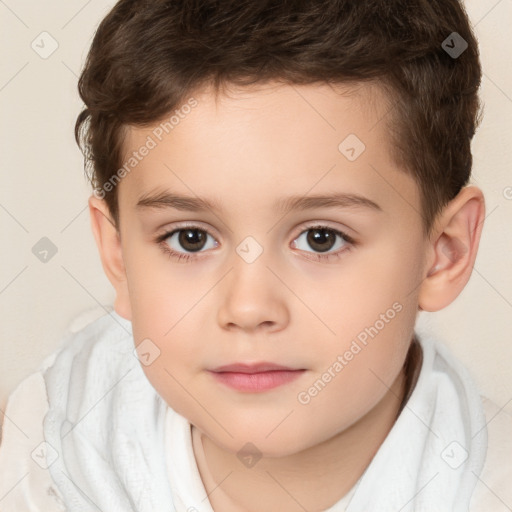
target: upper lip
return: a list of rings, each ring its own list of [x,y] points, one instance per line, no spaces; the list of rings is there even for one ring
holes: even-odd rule
[[[292,368],[268,362],[259,362],[257,363],[237,363],[221,366],[216,368],[210,371],[217,372],[226,372],[249,373],[261,373],[259,372],[286,370],[291,371],[300,369],[296,368]]]

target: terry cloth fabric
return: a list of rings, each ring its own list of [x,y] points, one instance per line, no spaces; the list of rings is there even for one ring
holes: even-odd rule
[[[44,421],[44,438],[51,477],[67,512],[100,510],[112,512],[187,511],[201,500],[204,489],[198,480],[197,466],[193,466],[195,481],[189,489],[201,487],[201,497],[183,491],[188,482],[179,483],[180,467],[172,462],[193,457],[188,422],[167,406],[148,381],[135,354],[130,322],[113,313],[99,319],[65,340],[53,363],[43,374],[49,406]],[[466,512],[477,480],[482,471],[487,445],[487,430],[480,396],[467,372],[443,346],[430,339],[420,338],[423,351],[423,363],[417,384],[401,414],[369,466],[347,497],[330,508],[329,512],[344,510],[348,500],[347,512],[434,511]],[[172,436],[165,450],[166,434],[173,428],[184,435],[184,444]]]
[[[61,456],[48,468],[69,512],[87,512],[97,509],[112,512],[146,512],[173,511],[173,504],[163,450],[166,404],[147,380],[135,352],[130,323],[115,313],[97,320],[71,338],[56,358],[55,363],[44,373],[49,405],[49,409],[44,419],[44,438]]]
[[[488,442],[486,421],[479,393],[466,369],[454,358],[444,346],[431,339],[422,339],[423,363],[417,384],[402,412],[361,479],[360,484],[347,512],[385,512],[389,511],[412,512],[431,512],[436,511],[467,512],[475,486],[484,466]]]

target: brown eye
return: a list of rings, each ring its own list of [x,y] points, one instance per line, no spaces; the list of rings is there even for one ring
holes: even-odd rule
[[[325,263],[340,259],[358,245],[353,238],[343,232],[325,225],[319,224],[320,225],[311,224],[293,241],[293,247],[299,249],[304,253],[303,257],[312,261]]]
[[[309,252],[308,248],[313,250],[318,253],[324,253],[334,248],[343,250],[343,248],[351,243],[351,239],[343,233],[337,230],[324,226],[314,226],[307,229],[301,233],[294,243],[296,248]],[[305,238],[301,245],[300,240]]]
[[[316,228],[308,230],[308,234],[306,238],[308,243],[310,247],[320,252],[324,252],[330,250],[334,245],[336,241],[336,236],[334,230],[321,228]]]
[[[205,244],[206,240],[206,236],[205,232],[200,230],[194,229],[187,229],[179,231],[178,241],[181,246],[188,251],[196,251],[202,249]]]
[[[167,235],[164,239],[165,243],[169,246],[171,250],[178,253],[189,252],[198,252],[204,249],[208,242],[208,237],[213,238],[205,231],[201,229],[191,227],[193,228],[184,228],[175,230]],[[216,247],[215,242],[211,247]]]

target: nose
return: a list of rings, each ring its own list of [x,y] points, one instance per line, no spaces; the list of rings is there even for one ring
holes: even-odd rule
[[[225,330],[239,330],[249,332],[256,331],[275,332],[286,328],[289,321],[289,310],[286,302],[287,298],[287,289],[275,275],[275,270],[271,271],[267,264],[266,258],[262,256],[250,264],[240,259],[234,262],[234,266],[227,276],[219,289],[221,295],[220,304],[217,315],[219,324]]]

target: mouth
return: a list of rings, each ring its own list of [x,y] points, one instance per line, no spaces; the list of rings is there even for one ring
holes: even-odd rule
[[[260,392],[272,389],[290,382],[296,379],[306,371],[305,369],[296,369],[270,363],[263,362],[250,364],[242,363],[238,363],[222,366],[209,371],[215,380],[220,383],[238,391],[255,392]]]

